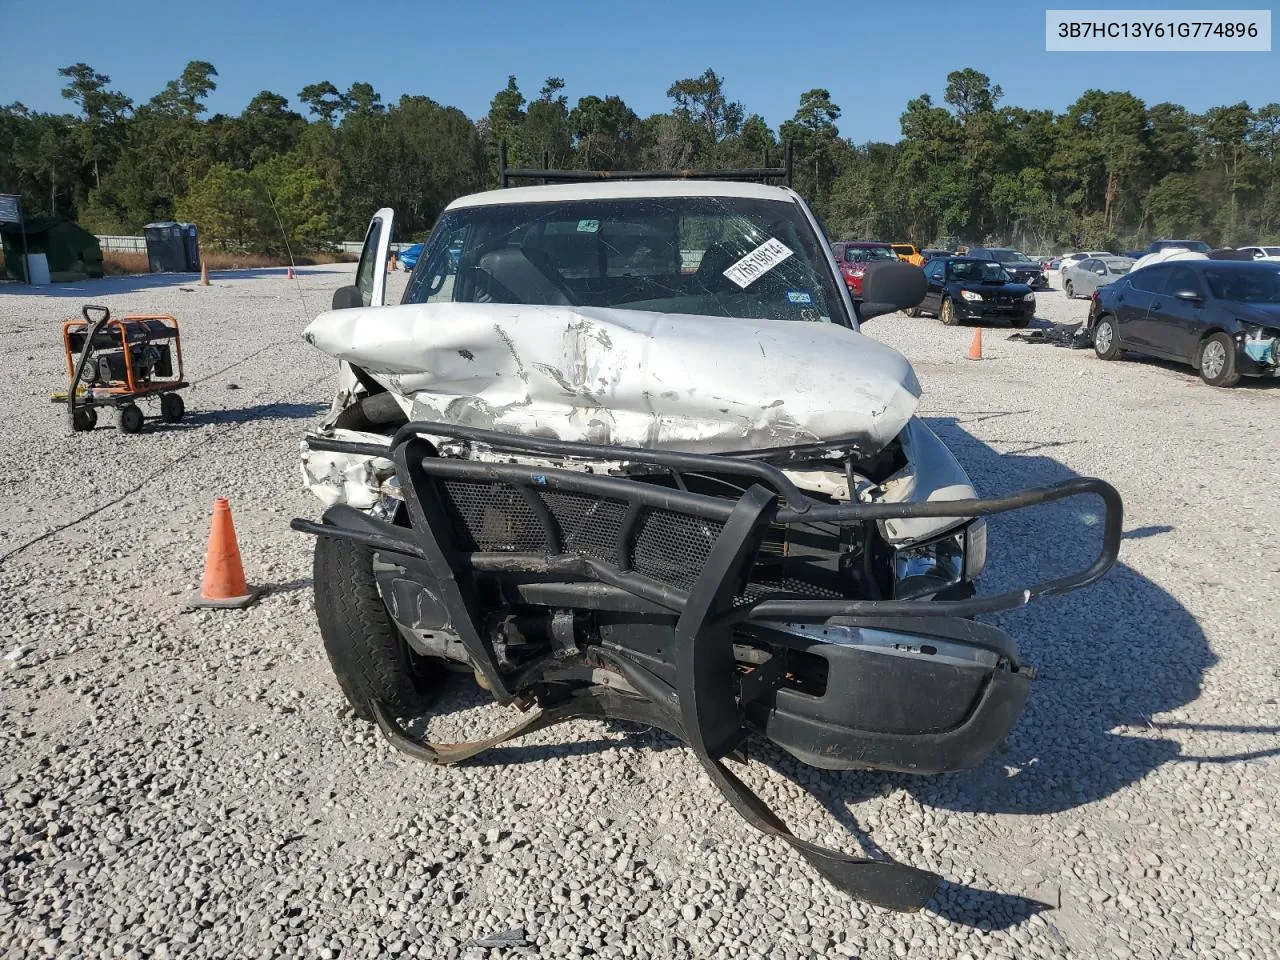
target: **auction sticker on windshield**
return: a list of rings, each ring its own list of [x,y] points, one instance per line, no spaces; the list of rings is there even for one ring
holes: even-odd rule
[[[793,255],[793,251],[775,238],[770,238],[724,271],[724,275],[742,289],[746,289],[753,282]]]

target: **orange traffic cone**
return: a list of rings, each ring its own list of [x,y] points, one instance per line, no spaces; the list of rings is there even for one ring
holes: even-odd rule
[[[224,496],[214,500],[211,530],[208,544],[201,590],[191,598],[189,606],[196,607],[243,608],[257,599],[258,592],[248,587],[246,582],[228,501]]]
[[[982,327],[976,329],[971,345],[967,354],[967,358],[973,360],[979,360],[983,359],[982,337]]]
[[[201,274],[199,284],[206,286],[210,285],[208,274],[207,264],[202,259],[201,264]]]
[[[295,274],[294,270],[292,266],[290,266],[287,271],[287,275],[286,279],[292,280],[295,279]]]

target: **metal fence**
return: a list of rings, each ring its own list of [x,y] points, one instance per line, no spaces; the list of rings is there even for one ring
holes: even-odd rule
[[[129,253],[146,253],[146,247],[145,236],[97,236],[98,240],[104,253],[112,252]],[[358,256],[362,250],[363,240],[342,241],[335,245],[341,252]],[[393,243],[390,248],[397,253],[414,244],[409,243]]]
[[[103,253],[113,252],[128,253],[146,253],[146,247],[145,236],[97,236]]]

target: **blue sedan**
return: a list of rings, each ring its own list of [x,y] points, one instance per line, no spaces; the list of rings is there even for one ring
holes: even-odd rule
[[[416,265],[424,246],[422,242],[403,249],[397,256],[400,263],[406,271],[412,270]],[[456,269],[459,263],[462,241],[458,240],[453,242],[448,249],[449,264],[451,269]]]

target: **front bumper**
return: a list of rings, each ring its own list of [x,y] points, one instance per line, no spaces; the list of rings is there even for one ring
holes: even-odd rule
[[[1244,376],[1260,378],[1269,378],[1280,377],[1280,336],[1268,335],[1274,332],[1264,327],[1264,335],[1257,340],[1250,339],[1242,334],[1235,335],[1236,347],[1236,366],[1239,373]]]
[[[1237,350],[1237,370],[1242,376],[1258,378],[1280,378],[1280,365],[1256,362],[1241,350]]]
[[[1027,302],[1019,299],[1009,304],[1004,304],[997,301],[969,301],[957,297],[953,301],[958,316],[964,319],[987,319],[994,318],[1017,319],[1030,319],[1034,317],[1036,306],[1034,302]]]
[[[832,618],[819,625],[792,625],[772,634],[792,650],[826,662],[826,686],[822,694],[783,688],[747,706],[747,715],[768,738],[804,762],[820,768],[839,770],[868,768],[929,775],[977,766],[1010,732],[1023,708],[1034,671],[1020,663],[1014,642],[996,628],[963,619]]]

